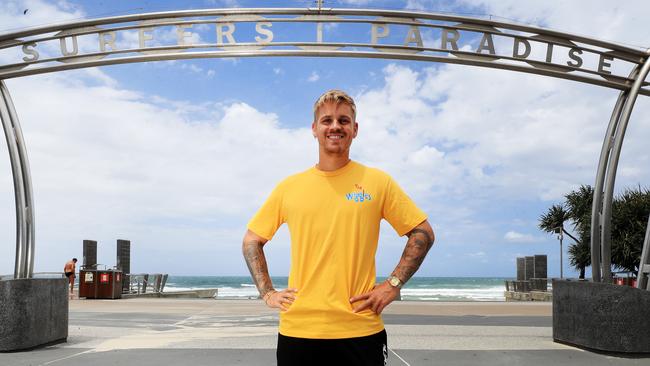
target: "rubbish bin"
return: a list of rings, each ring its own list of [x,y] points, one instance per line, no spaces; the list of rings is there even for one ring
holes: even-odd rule
[[[122,272],[114,270],[97,270],[96,291],[97,295],[96,298],[101,299],[120,299],[122,294]]]
[[[79,298],[85,298],[90,299],[97,298],[97,270],[81,269],[79,277]]]

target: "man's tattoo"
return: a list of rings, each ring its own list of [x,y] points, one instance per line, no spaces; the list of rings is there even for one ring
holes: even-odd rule
[[[267,264],[264,253],[262,249],[263,244],[256,240],[250,240],[252,241],[245,242],[243,246],[243,254],[249,270],[256,286],[262,296],[270,291],[274,290],[268,270]]]
[[[408,281],[418,269],[433,244],[433,239],[427,231],[416,228],[407,234],[409,238],[399,263],[393,274],[399,278],[404,283]]]

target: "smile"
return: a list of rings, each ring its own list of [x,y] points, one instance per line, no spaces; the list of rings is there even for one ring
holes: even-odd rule
[[[341,135],[330,135],[326,137],[329,139],[334,140],[338,140],[343,138],[343,136]]]

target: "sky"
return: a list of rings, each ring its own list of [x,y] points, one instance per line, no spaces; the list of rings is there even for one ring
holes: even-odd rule
[[[70,257],[82,258],[82,240],[98,240],[98,263],[115,266],[116,239],[130,239],[132,273],[168,273],[172,275],[247,275],[247,269],[240,250],[246,224],[276,184],[285,177],[313,166],[317,161],[317,145],[310,132],[313,103],[323,91],[334,88],[347,90],[357,101],[359,133],[351,148],[352,159],[389,172],[429,216],[437,241],[416,276],[515,277],[517,256],[548,254],[549,277],[560,277],[560,246],[556,237],[537,229],[539,216],[574,188],[594,182],[601,144],[618,91],[559,79],[476,67],[408,61],[331,58],[238,58],[171,61],[108,66],[6,80],[20,118],[30,159],[36,206],[36,272],[59,272]],[[405,1],[325,0],[330,7],[408,9],[483,17],[538,26],[639,47],[650,46],[650,30],[643,15],[650,13],[650,3],[642,1],[443,1],[411,0]],[[156,11],[234,7],[312,7],[309,1],[198,0],[194,1],[4,1],[0,2],[0,33],[65,21]],[[625,139],[615,190],[650,184],[650,153],[646,142],[650,132],[650,102],[643,95],[637,102]],[[15,212],[10,164],[5,144],[0,142],[0,274],[13,274],[15,253]],[[398,262],[405,243],[384,221],[376,259],[378,276],[388,275]],[[265,248],[271,276],[288,275],[290,242],[286,225]],[[564,275],[576,277],[578,273],[568,265],[566,250],[571,240],[564,240]],[[0,65],[9,62],[0,55]]]

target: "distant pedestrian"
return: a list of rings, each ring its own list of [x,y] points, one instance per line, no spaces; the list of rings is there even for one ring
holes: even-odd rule
[[[69,281],[70,287],[70,292],[72,295],[74,286],[75,278],[75,272],[77,260],[77,258],[73,258],[73,259],[67,262],[64,267],[64,272]]]

